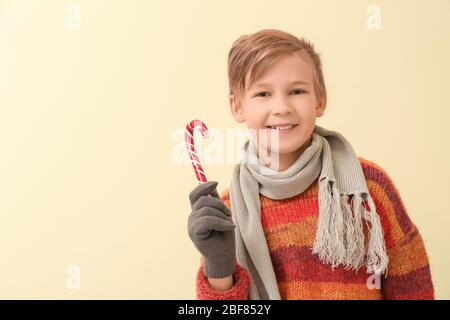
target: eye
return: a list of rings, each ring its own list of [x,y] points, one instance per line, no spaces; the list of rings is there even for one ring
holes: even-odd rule
[[[261,95],[261,94],[265,94],[269,92],[259,92],[254,96],[257,97],[266,97]]]
[[[307,92],[306,91],[302,89],[294,89],[290,92],[298,92],[298,94],[302,94]]]

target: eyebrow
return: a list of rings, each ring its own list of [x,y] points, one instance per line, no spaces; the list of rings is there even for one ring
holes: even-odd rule
[[[253,84],[249,89],[253,89],[266,86],[270,86],[272,84],[268,83],[255,83],[257,84]],[[288,83],[289,84],[291,85],[296,84],[301,84],[308,85],[310,84],[306,81],[302,80],[296,80]]]

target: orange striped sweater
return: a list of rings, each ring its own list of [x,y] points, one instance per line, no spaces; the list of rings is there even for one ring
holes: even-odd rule
[[[316,233],[318,217],[318,179],[303,193],[288,199],[278,200],[270,199],[260,194],[261,206],[261,221],[266,238],[280,293],[281,299],[434,299],[434,291],[427,254],[420,233],[408,215],[399,193],[388,174],[379,165],[358,156],[367,182],[369,191],[377,208],[383,229],[389,260],[387,278],[383,275],[377,278],[367,272],[366,268],[361,268],[358,272],[347,270],[340,266],[332,270],[331,266],[322,263],[311,251]],[[213,289],[204,275],[201,264],[196,277],[197,299],[231,299],[240,300],[247,299],[250,280],[248,272],[237,263],[233,276],[234,284],[230,290],[218,291]],[[221,192],[221,200],[230,208],[229,188]]]

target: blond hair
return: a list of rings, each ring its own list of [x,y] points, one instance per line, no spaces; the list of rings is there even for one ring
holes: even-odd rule
[[[297,53],[310,60],[313,68],[314,88],[315,94],[317,99],[324,98],[326,101],[326,87],[324,81],[322,69],[322,64],[318,53],[314,50],[314,46],[308,41],[302,38],[299,39],[291,34],[275,29],[264,29],[253,34],[240,36],[233,44],[229,52],[228,59],[229,94],[234,94],[236,101],[245,93],[246,88],[250,87],[256,79],[260,76],[279,58],[293,53]],[[245,84],[247,73],[249,73],[249,83]]]

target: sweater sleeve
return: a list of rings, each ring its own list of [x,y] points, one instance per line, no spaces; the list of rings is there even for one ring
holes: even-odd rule
[[[403,238],[403,239],[388,249],[389,265],[388,274],[386,278],[382,277],[382,290],[385,299],[390,300],[434,300],[434,291],[428,259],[423,240],[418,230],[414,227]]]
[[[197,273],[196,282],[196,296],[198,300],[248,300],[250,281],[250,277],[245,269],[237,263],[235,272],[233,274],[233,287],[225,291],[216,290],[212,288],[206,276],[204,274],[203,265],[202,262]],[[220,200],[231,210],[230,199],[228,189],[226,189],[220,193]]]
[[[216,290],[211,287],[206,276],[204,275],[203,266],[201,265],[197,274],[196,282],[197,294],[197,300],[248,300],[248,298],[250,279],[246,270],[237,263],[235,272],[233,274],[233,287],[228,290],[222,291]]]
[[[381,289],[385,300],[417,300],[434,299],[434,291],[428,256],[426,251],[424,242],[418,229],[409,216],[402,200],[400,194],[389,175],[379,165],[367,160],[361,162],[370,192],[378,212],[383,229],[387,252],[389,259],[387,276],[381,275]]]

